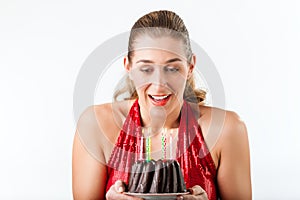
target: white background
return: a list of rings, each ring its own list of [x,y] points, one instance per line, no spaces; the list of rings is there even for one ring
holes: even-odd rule
[[[299,171],[300,133],[299,123],[295,116],[300,112],[298,88],[300,67],[300,6],[299,1],[260,0],[196,1],[148,1],[144,0],[116,1],[30,1],[0,0],[0,6],[0,176],[0,199],[72,199],[71,186],[71,160],[72,142],[75,126],[73,111],[73,94],[76,78],[83,63],[90,53],[104,41],[117,34],[127,31],[140,16],[156,9],[168,9],[177,12],[184,20],[190,32],[191,38],[201,46],[214,62],[222,79],[226,96],[226,108],[237,112],[245,122],[248,128],[251,152],[251,164],[254,199],[300,199],[299,183],[300,175]],[[109,87],[101,98],[95,100],[101,102],[110,99]],[[118,64],[122,71],[122,62]]]

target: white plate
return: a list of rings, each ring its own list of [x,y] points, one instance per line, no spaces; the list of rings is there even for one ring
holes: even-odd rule
[[[190,193],[189,192],[181,193],[135,193],[125,192],[124,194],[132,196],[134,196],[145,199],[145,200],[150,199],[148,200],[155,199],[169,199],[167,200],[177,199],[177,196],[181,195],[185,195]]]

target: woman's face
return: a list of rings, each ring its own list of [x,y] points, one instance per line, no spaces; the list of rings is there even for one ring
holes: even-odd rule
[[[180,109],[183,102],[183,95],[187,79],[191,74],[194,66],[195,58],[193,57],[192,62],[188,63],[186,59],[183,43],[179,40],[177,40],[169,37],[155,38],[145,36],[138,38],[135,44],[135,49],[130,64],[127,58],[125,61],[125,68],[128,70],[130,78],[134,83],[139,99],[140,108],[141,107],[153,113],[164,111],[168,116],[172,111]]]

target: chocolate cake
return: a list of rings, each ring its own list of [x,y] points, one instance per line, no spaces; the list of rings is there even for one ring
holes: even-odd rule
[[[186,192],[186,188],[185,184],[179,164],[176,160],[158,160],[156,161],[152,160],[148,161],[144,160],[135,162],[132,168],[132,172],[130,176],[128,187],[128,191],[134,193],[177,193]]]

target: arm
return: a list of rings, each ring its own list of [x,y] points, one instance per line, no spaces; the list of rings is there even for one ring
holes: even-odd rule
[[[95,159],[88,153],[81,143],[77,132],[75,135],[73,147],[72,171],[72,178],[73,196],[75,200],[83,200],[87,199],[89,200],[104,199],[105,194],[106,174],[106,166]]]
[[[250,173],[250,159],[249,146],[247,132],[245,125],[234,112],[226,112],[226,119],[223,131],[220,140],[220,164],[218,170],[217,180],[219,188],[221,199],[227,200],[228,199],[232,200],[237,199],[247,200],[252,198],[251,180]]]
[[[98,125],[96,116],[93,107],[90,107],[82,114],[77,124],[77,128],[74,139],[72,157],[72,180],[73,198],[76,200],[92,200],[105,199],[106,175],[106,170],[105,161],[102,150],[101,139],[101,131]]]
[[[102,199],[117,200],[139,200],[139,198],[128,196],[122,193],[125,189],[123,184],[120,180],[113,184],[105,195],[105,193],[107,178],[107,169],[105,163],[104,149],[106,150],[110,148],[110,143],[102,130],[112,129],[111,123],[113,119],[106,117],[100,120],[97,117],[97,113],[110,113],[110,110],[106,111],[104,106],[95,108],[90,107],[82,114],[78,122],[73,145],[72,174],[72,178],[73,196],[74,200],[98,200]]]

